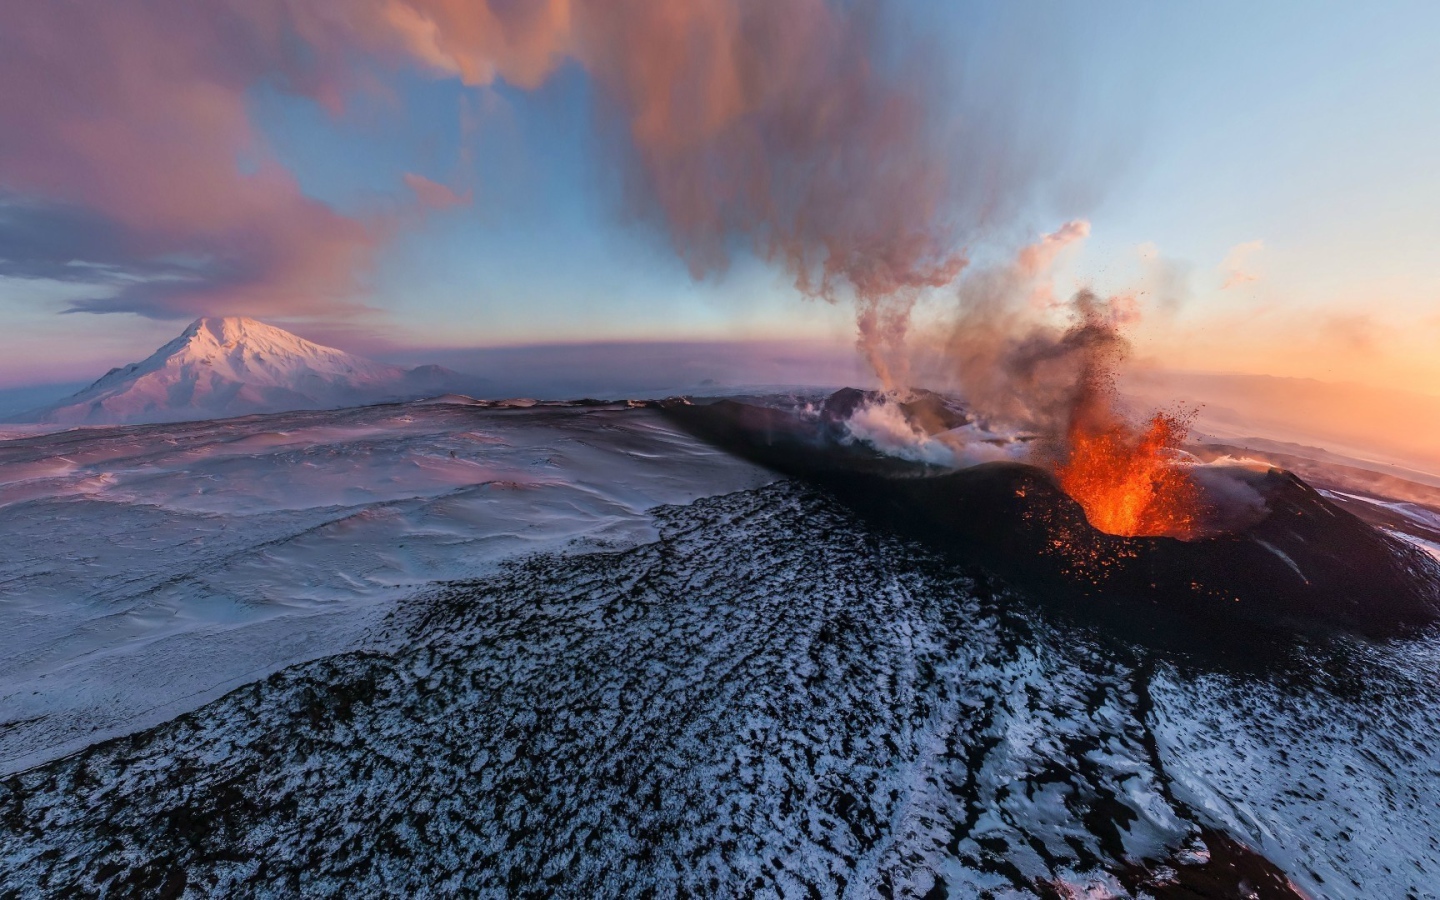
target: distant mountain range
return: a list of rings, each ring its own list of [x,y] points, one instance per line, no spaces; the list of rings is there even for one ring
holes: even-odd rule
[[[143,361],[112,370],[84,390],[51,405],[15,418],[24,421],[64,424],[127,424],[182,421],[302,409],[323,409],[411,399],[474,388],[474,379],[435,365],[404,369],[313,343],[277,327],[243,317],[209,317],[196,320],[184,332]]]
[[[383,363],[310,342],[284,330],[247,318],[202,318],[144,361],[119,368],[67,397],[78,384],[0,388],[0,422],[75,424],[124,424],[180,421],[302,409],[338,408],[459,393],[483,397],[533,397],[539,399],[657,397],[672,394],[722,395],[810,386],[830,390],[845,384],[868,386],[873,382],[850,345],[795,341],[640,342],[419,350],[394,358],[396,363],[442,362],[461,368],[467,375],[431,364],[410,368]],[[1407,476],[1440,486],[1440,396],[1357,385],[1238,373],[1141,370],[1127,374],[1120,387],[1138,414],[1156,408],[1197,407],[1196,433],[1231,443],[1248,436],[1324,448],[1352,458],[1413,470]]]

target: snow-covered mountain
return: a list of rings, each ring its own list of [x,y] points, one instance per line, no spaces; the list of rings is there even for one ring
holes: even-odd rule
[[[277,327],[243,317],[211,317],[195,320],[182,334],[141,362],[114,369],[83,391],[24,417],[33,421],[67,424],[125,424],[181,421],[301,409],[324,409],[420,397],[457,389],[462,376],[437,366],[402,369],[311,342]]]

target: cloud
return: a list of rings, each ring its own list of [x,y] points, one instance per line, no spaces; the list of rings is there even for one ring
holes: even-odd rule
[[[1249,264],[1252,257],[1264,249],[1264,241],[1256,240],[1236,245],[1230,249],[1220,266],[1220,270],[1225,277],[1221,290],[1227,290],[1260,280],[1261,276],[1251,271]]]
[[[1154,242],[1144,242],[1135,248],[1140,259],[1141,276],[1134,289],[1137,296],[1145,298],[1150,308],[1164,315],[1175,314],[1192,296],[1190,287],[1191,267],[1185,262],[1166,257]]]
[[[115,293],[76,305],[86,311],[127,311],[156,316],[184,316],[219,311],[257,315],[321,313],[347,308],[359,275],[384,231],[383,224],[342,214],[302,193],[293,177],[268,154],[246,115],[246,91],[267,78],[328,101],[339,95],[345,72],[333,66],[321,41],[301,53],[294,39],[326,29],[318,13],[295,19],[278,0],[192,3],[173,0],[109,4],[49,0],[0,6],[0,176],[0,188],[32,202],[8,207],[7,239],[19,233],[53,238],[41,255],[115,267],[140,278],[159,269],[162,278],[131,281]],[[24,256],[34,268],[41,245],[7,242],[0,254],[15,268]],[[87,224],[61,252],[55,210]]]
[[[428,209],[438,210],[469,204],[472,196],[468,190],[464,195],[458,194],[451,188],[414,173],[406,172],[403,177],[404,182],[413,192],[421,203]]]
[[[643,173],[642,193],[666,223],[676,245],[698,275],[724,266],[731,237],[741,235],[763,256],[786,265],[804,293],[831,298],[844,288],[865,300],[950,282],[964,264],[945,217],[951,171],[930,132],[920,73],[883,73],[873,56],[871,20],[823,0],[749,4],[723,0],[658,5],[647,0],[622,0],[614,3],[577,5],[578,54],[627,125],[636,160]]]
[[[415,58],[438,72],[456,76],[469,86],[489,85],[498,78],[525,89],[538,87],[566,57],[575,55],[574,18],[582,0],[529,0],[520,3],[493,0],[390,0],[380,5],[378,17],[370,22],[380,43],[385,43],[387,30]]]
[[[418,63],[476,86],[502,79],[522,87],[536,87],[566,60],[578,63],[595,79],[609,127],[624,135],[624,162],[633,171],[632,198],[666,227],[675,246],[697,276],[724,269],[735,237],[744,237],[759,254],[788,266],[802,292],[832,298],[842,287],[868,298],[950,281],[964,263],[943,222],[951,166],[933,141],[921,70],[883,74],[874,57],[874,18],[825,0],[754,3],[730,0],[655,3],[648,0],[544,0],[521,4],[465,0],[389,0],[377,22]]]
[[[1064,249],[1085,240],[1091,233],[1091,224],[1085,220],[1075,220],[1063,224],[1057,231],[1042,236],[1038,242],[1023,247],[1017,256],[1015,264],[1021,276],[1027,279],[1034,279],[1048,272]]]
[[[81,207],[43,203],[12,195],[0,195],[0,277],[98,284],[174,276],[177,267],[172,260],[137,258],[129,232],[115,222]]]
[[[1335,313],[1317,321],[1317,331],[1323,342],[1348,353],[1359,355],[1373,355],[1381,350],[1387,339],[1389,329],[1370,315],[1362,313]]]
[[[663,227],[696,276],[720,272],[739,245],[785,267],[803,293],[832,300],[851,295],[875,319],[903,323],[915,292],[951,283],[968,262],[962,248],[978,227],[993,223],[1015,191],[1017,143],[1004,127],[973,129],[959,140],[935,109],[939,56],[885,53],[880,7],[827,1],[647,0],[133,0],[121,3],[48,0],[0,4],[0,188],[42,207],[82,210],[104,237],[81,237],[72,251],[137,274],[158,270],[74,309],[175,317],[220,312],[267,316],[323,315],[349,312],[376,250],[404,220],[344,214],[307,195],[269,151],[247,115],[247,93],[260,83],[311,98],[332,111],[386,67],[416,68],[470,85],[539,86],[563,64],[577,64],[592,76],[605,130],[613,134],[636,208]],[[445,209],[468,198],[417,174],[402,176],[422,207]],[[66,254],[29,246],[6,254],[36,260]],[[42,219],[11,229],[38,233],[54,225]]]

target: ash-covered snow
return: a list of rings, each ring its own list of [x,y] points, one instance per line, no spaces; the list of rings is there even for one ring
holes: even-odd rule
[[[1225,868],[1226,836],[1267,855],[1310,897],[1436,897],[1440,859],[1440,639],[1304,646],[1243,671],[1114,643],[904,541],[877,533],[812,489],[768,478],[673,433],[650,410],[488,409],[441,403],[161,429],[85,432],[0,444],[6,463],[28,466],[3,514],[6,539],[28,539],[29,565],[5,562],[6,626],[29,648],[1,703],[13,773],[0,780],[0,896],[721,896],[1144,897],[1209,866],[1237,897],[1253,874]],[[71,692],[94,691],[88,715],[103,716],[109,690],[137,717],[136,703],[182,669],[208,671],[212,682],[245,683],[219,699],[170,697],[172,711],[107,742],[71,727],[72,754],[16,772],[17,747],[54,736],[23,721],[24,690],[44,690],[34,708],[42,720],[81,722]],[[259,676],[224,670],[226,640],[268,660]],[[114,689],[106,664],[134,680]]]
[[[1292,880],[1313,897],[1440,897],[1440,639],[1434,638],[1384,645],[1345,642],[1305,654],[1283,670],[1257,675],[1217,674],[1181,679],[1171,670],[1150,687],[1156,706],[1156,737],[1176,796],[1286,870]]]
[[[1158,854],[1191,841],[1196,828],[1165,800],[1147,749],[1134,669],[1091,643],[1009,616],[984,589],[925,555],[857,527],[847,514],[800,487],[777,485],[662,511],[659,540],[628,550],[529,559],[399,609],[377,629],[372,647],[290,668],[165,725],[12,777],[0,789],[0,858],[20,891],[158,891],[185,883],[196,893],[231,896],[481,894],[632,896],[650,893],[924,894],[943,882],[958,896],[1061,879],[1073,884],[1112,883],[1105,866],[1122,854]]]

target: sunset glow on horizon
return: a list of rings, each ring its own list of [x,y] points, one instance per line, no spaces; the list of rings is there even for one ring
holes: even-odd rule
[[[1433,896],[1440,839],[1440,3],[1429,0],[123,0],[0,1],[0,601],[8,650],[0,672],[0,896],[1198,897],[1294,900]]]
[[[112,4],[12,4],[0,19],[0,173],[0,386],[85,380],[144,355],[197,315],[252,315],[362,353],[603,340],[805,340],[847,345],[856,341],[854,304],[903,290],[931,309],[954,305],[954,282],[1079,218],[1091,232],[1056,270],[1056,290],[1136,294],[1135,359],[1146,366],[1316,379],[1440,396],[1440,179],[1433,162],[1440,157],[1440,65],[1428,44],[1440,21],[1432,3],[1214,5],[1184,7],[900,3],[866,16],[817,0],[766,10],[734,0],[706,0],[677,15],[637,1],[603,14],[581,0],[514,6],[423,0],[331,0],[316,4],[140,1]]]

